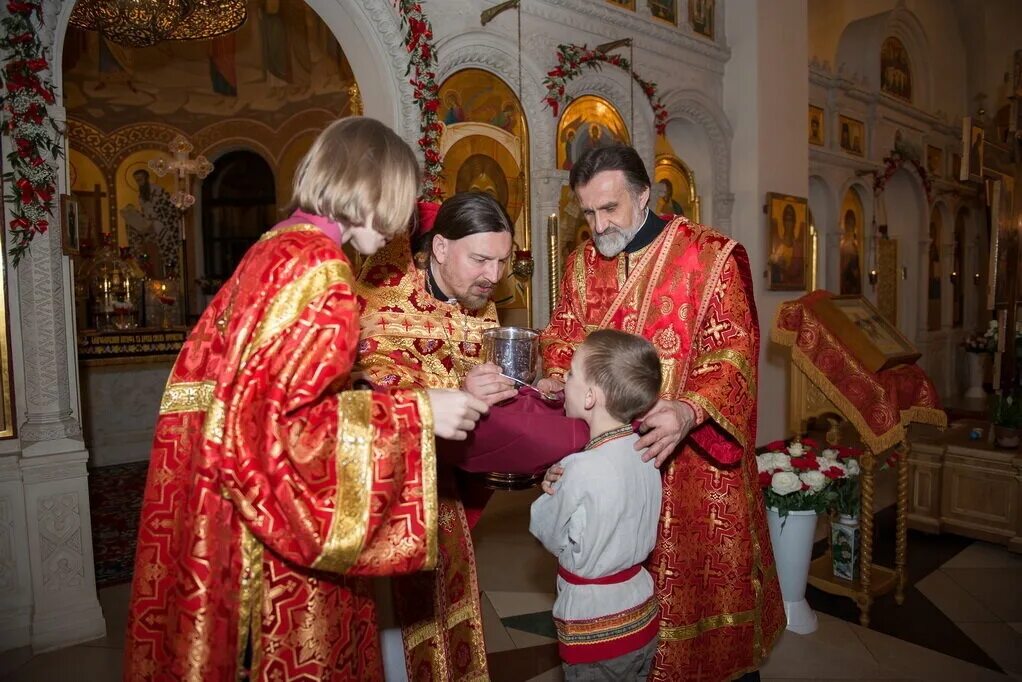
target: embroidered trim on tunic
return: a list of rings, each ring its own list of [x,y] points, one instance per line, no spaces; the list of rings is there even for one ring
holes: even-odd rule
[[[343,573],[355,563],[364,545],[370,512],[369,496],[373,488],[372,433],[371,423],[372,393],[368,391],[351,391],[340,394],[337,407],[339,430],[335,459],[336,473],[336,491],[331,526],[321,554],[312,565],[314,569]]]
[[[584,663],[610,659],[642,647],[656,636],[658,625],[659,604],[654,596],[634,607],[611,615],[585,620],[570,620],[554,619],[559,642],[559,650],[562,660],[568,663]]]

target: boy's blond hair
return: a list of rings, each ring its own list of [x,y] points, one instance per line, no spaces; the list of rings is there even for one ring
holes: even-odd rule
[[[290,210],[299,209],[350,225],[363,226],[372,215],[374,230],[389,238],[408,228],[415,208],[421,174],[413,150],[396,133],[379,121],[362,117],[348,117],[334,122],[321,133],[300,163],[295,173]]]
[[[660,360],[651,343],[643,337],[617,330],[606,329],[592,332],[579,349],[585,352],[582,365],[586,381],[600,388],[605,395],[607,412],[616,420],[627,423],[648,411],[658,399],[662,380]]]

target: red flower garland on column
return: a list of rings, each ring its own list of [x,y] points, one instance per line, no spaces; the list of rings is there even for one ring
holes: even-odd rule
[[[12,216],[9,227],[13,240],[10,251],[15,267],[25,257],[35,233],[44,234],[49,227],[57,188],[56,166],[52,161],[63,156],[62,132],[46,108],[56,102],[48,62],[32,18],[41,23],[41,2],[37,0],[8,0],[6,7],[8,14],[0,22],[0,49],[3,65],[0,75],[3,91],[3,106],[0,115],[0,132],[12,139],[14,149],[7,154],[8,170],[3,175],[5,190],[4,200],[9,205]]]
[[[552,110],[553,116],[557,118],[561,106],[570,102],[572,98],[566,94],[566,84],[581,74],[583,67],[599,70],[604,63],[613,65],[627,71],[631,69],[629,60],[617,54],[606,54],[591,50],[586,47],[572,44],[562,44],[557,46],[557,56],[558,66],[547,73],[544,83],[547,87],[546,103]],[[633,78],[648,99],[654,113],[655,128],[658,135],[664,134],[669,113],[657,93],[657,84],[647,81],[632,72]]]
[[[440,137],[444,127],[437,116],[440,104],[438,85],[436,81],[437,55],[432,41],[433,34],[430,22],[419,3],[412,0],[395,0],[395,4],[401,16],[402,26],[406,29],[404,42],[411,59],[405,75],[415,70],[410,82],[414,89],[413,96],[421,115],[419,145],[423,152],[424,164],[422,200],[430,202],[442,201],[442,193],[439,186],[442,156],[439,150]]]

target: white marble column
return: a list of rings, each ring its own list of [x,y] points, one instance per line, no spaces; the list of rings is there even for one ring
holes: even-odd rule
[[[15,375],[17,440],[3,444],[0,466],[0,536],[5,539],[13,560],[0,569],[0,582],[14,580],[16,595],[0,597],[0,632],[13,634],[11,641],[0,639],[0,649],[29,643],[36,652],[53,649],[104,636],[105,623],[96,594],[86,467],[88,456],[82,437],[70,265],[60,251],[60,215],[53,216],[49,232],[34,237],[30,251],[16,269],[3,254],[10,285],[8,320],[11,331],[11,354]],[[43,4],[43,20],[37,26],[37,34],[51,59],[55,28],[62,3],[52,0]],[[64,160],[47,159],[56,165],[60,191],[67,192]],[[49,115],[63,125],[65,113],[59,103],[48,110]],[[4,159],[11,148],[11,139],[0,139]],[[3,215],[3,225],[9,224],[10,213]]]
[[[531,188],[535,196],[536,224],[540,226],[535,232],[536,236],[533,245],[534,256],[537,260],[534,303],[534,325],[538,328],[545,327],[549,319],[550,299],[549,278],[550,274],[549,241],[547,231],[547,219],[552,214],[559,214],[560,193],[562,187],[568,181],[568,172],[561,170],[545,170],[532,173]]]

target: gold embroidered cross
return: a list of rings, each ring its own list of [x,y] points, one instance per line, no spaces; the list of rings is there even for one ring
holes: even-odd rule
[[[677,572],[667,567],[667,557],[665,554],[661,554],[660,559],[656,565],[656,570],[652,571],[657,575],[658,581],[657,580],[658,588],[662,588],[667,577],[677,577]]]

